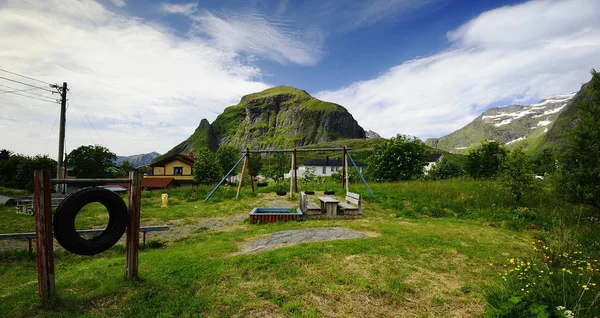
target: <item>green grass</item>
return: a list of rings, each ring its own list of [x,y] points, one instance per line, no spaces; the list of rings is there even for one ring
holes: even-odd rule
[[[438,182],[411,182],[388,184],[371,184],[377,199],[369,198],[363,185],[353,184],[350,190],[365,195],[364,217],[358,221],[326,220],[255,225],[240,220],[233,229],[195,231],[185,237],[144,249],[140,256],[140,280],[131,282],[124,279],[125,258],[123,245],[118,245],[103,254],[91,257],[82,257],[59,250],[56,254],[56,281],[59,301],[41,305],[37,295],[35,258],[22,251],[0,251],[0,311],[4,317],[23,316],[65,317],[78,316],[295,316],[482,316],[485,310],[487,293],[500,279],[507,259],[515,257],[525,258],[531,255],[531,242],[542,234],[539,229],[527,230],[527,224],[534,224],[547,218],[536,217],[517,228],[499,220],[526,208],[535,215],[561,208],[566,215],[579,209],[556,201],[543,193],[518,207],[505,199],[502,189],[492,182],[456,181]],[[144,192],[142,200],[142,225],[170,223],[174,226],[194,223],[211,218],[225,218],[249,212],[252,207],[263,206],[275,199],[271,186],[258,189],[254,195],[246,185],[239,200],[234,199],[236,189],[232,187],[221,188],[208,204],[201,203],[211,187],[183,188],[170,191],[170,208],[160,208],[160,192]],[[327,226],[337,226],[373,234],[369,238],[306,243],[255,254],[235,255],[243,243],[276,231]],[[15,214],[13,209],[2,207],[0,211],[3,221],[0,225],[0,233],[27,231],[32,230],[33,218]],[[80,226],[101,226],[106,220],[98,217],[105,212],[98,206],[88,208]],[[340,199],[344,192],[338,185],[314,185],[317,191],[333,187]]]

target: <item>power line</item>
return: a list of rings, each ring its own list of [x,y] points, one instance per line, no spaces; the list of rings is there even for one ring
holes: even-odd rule
[[[28,86],[36,88],[47,91],[52,93],[56,92],[45,88],[33,85],[18,81],[4,77],[0,76],[0,79],[2,79],[17,83]]]
[[[8,91],[2,90],[2,93],[7,93],[22,92],[32,90],[36,88],[29,88],[27,89],[19,89],[11,91]]]
[[[47,151],[52,134],[58,120],[59,115],[60,113],[60,109],[59,109],[56,116],[55,120],[50,133],[48,137],[47,144],[44,153],[47,153]]]
[[[29,94],[42,97],[54,99],[45,95],[38,94],[30,92],[26,92],[24,93]],[[16,88],[9,86],[1,84],[0,85],[0,86],[11,89],[16,90],[18,90],[18,88]],[[37,88],[31,88],[29,89],[25,89],[28,90],[32,90]]]
[[[78,105],[74,98],[73,92],[71,90],[71,98],[73,99],[73,103],[75,107],[81,111],[81,112],[85,117],[90,125],[96,133],[99,138],[104,146],[106,147],[106,144],[91,121],[90,121],[88,117]]]
[[[49,100],[35,97],[18,93],[14,92],[7,91],[0,89],[0,91],[13,94],[16,95],[29,98],[38,100],[51,103],[55,103],[58,101],[54,100]],[[45,97],[49,99],[51,98],[47,97]]]
[[[81,111],[78,107],[75,106],[75,109],[77,109],[79,117],[80,117],[83,124],[93,144],[97,144],[96,143],[92,135],[89,130]],[[67,102],[67,106],[70,106],[70,103]]]
[[[0,72],[1,71],[11,74],[19,76],[25,78],[42,83],[50,85],[52,85],[52,84],[30,77],[13,72],[5,70],[0,68]]]

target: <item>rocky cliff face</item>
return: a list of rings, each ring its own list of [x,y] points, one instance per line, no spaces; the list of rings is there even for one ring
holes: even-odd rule
[[[239,104],[228,107],[218,116],[214,122],[209,124],[207,120],[203,119],[194,134],[165,154],[186,153],[203,146],[214,150],[223,145],[231,145],[241,148],[265,149],[290,148],[332,141],[341,138],[366,138],[364,130],[344,107],[336,104],[322,101],[312,97],[305,91],[286,86],[280,86],[260,92],[244,96]]]
[[[545,99],[536,104],[528,105],[512,105],[494,108],[490,108],[466,126],[444,137],[428,139],[425,143],[436,148],[455,153],[463,153],[480,145],[482,141],[493,140],[501,142],[510,147],[517,146],[528,146],[537,143],[551,128],[559,115],[565,110],[575,95],[576,94],[561,95]]]

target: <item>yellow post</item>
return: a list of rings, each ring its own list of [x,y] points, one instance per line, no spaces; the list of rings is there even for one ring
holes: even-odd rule
[[[161,195],[161,199],[162,203],[161,208],[167,208],[168,206],[168,194],[166,193],[164,193]]]

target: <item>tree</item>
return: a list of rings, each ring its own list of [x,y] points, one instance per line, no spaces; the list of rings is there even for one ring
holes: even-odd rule
[[[239,149],[233,146],[222,146],[217,150],[216,154],[222,171],[225,173],[229,172],[241,157],[241,154]],[[237,174],[234,171],[233,175]]]
[[[519,203],[522,197],[531,193],[534,188],[535,179],[532,166],[526,154],[519,148],[514,150],[508,154],[502,164],[501,168],[500,179],[503,185],[509,189],[516,203]]]
[[[443,156],[439,162],[434,165],[429,171],[428,178],[432,180],[438,180],[454,178],[462,177],[467,175],[466,168],[466,157],[457,155],[453,156]]]
[[[97,178],[112,177],[111,168],[116,160],[116,155],[109,150],[109,149],[99,145],[80,146],[69,153],[66,160],[66,166],[72,168],[71,174],[79,178]]]
[[[11,151],[6,149],[2,149],[1,151],[0,149],[0,161],[5,161],[9,159],[12,155],[14,153]]]
[[[117,172],[115,176],[116,177],[127,177],[129,174],[129,172],[136,170],[131,164],[128,160],[123,160],[125,161],[122,161],[118,168]]]
[[[196,159],[193,166],[193,175],[194,181],[198,184],[210,185],[219,182],[223,175],[219,161],[216,154],[212,152],[207,148],[201,148],[196,151],[194,155]]]
[[[486,142],[478,148],[469,153],[467,161],[467,171],[474,179],[486,179],[495,178],[500,171],[502,163],[507,153],[506,149],[498,142],[494,141]]]
[[[57,162],[47,156],[38,155],[34,157],[27,156],[16,154],[18,155],[12,155],[6,160],[0,161],[0,186],[16,189],[21,189],[33,191],[33,170],[38,169],[46,169],[51,171],[51,177],[56,177],[56,170]]]
[[[268,171],[265,172],[266,175],[274,180],[278,181],[283,179],[285,173],[288,173],[292,165],[288,161],[287,155],[284,153],[275,153],[274,155],[273,162],[270,163]]]
[[[422,141],[416,138],[412,138],[402,135],[397,136],[377,144],[374,149],[368,160],[369,165],[368,170],[373,179],[377,181],[386,181],[409,180],[417,178],[423,175],[423,168],[426,164],[426,154],[425,147]]]
[[[566,146],[560,158],[560,168],[561,174],[560,178],[561,188],[565,196],[570,200],[579,203],[586,203],[600,208],[600,143],[597,143],[600,139],[600,74],[594,70],[591,70],[592,78],[585,88],[586,97],[576,105],[578,117],[574,127],[567,133]]]

